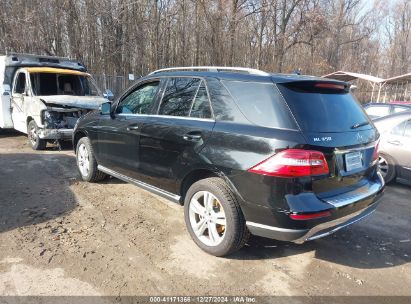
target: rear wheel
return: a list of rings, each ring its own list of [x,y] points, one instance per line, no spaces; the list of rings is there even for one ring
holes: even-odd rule
[[[188,191],[185,200],[185,220],[187,228],[191,236],[197,245],[206,252],[216,256],[224,256],[234,252],[243,247],[249,237],[249,233],[246,227],[244,217],[234,194],[222,179],[213,177],[198,181],[191,186]]]
[[[97,162],[95,158],[94,153],[90,141],[87,137],[83,137],[78,141],[76,149],[76,156],[78,169],[83,180],[90,182],[97,182],[103,180],[106,176],[106,174],[102,172],[97,169]]]
[[[47,141],[43,139],[39,138],[39,130],[37,125],[35,121],[31,120],[28,124],[27,131],[29,141],[31,146],[33,150],[44,150],[46,147]]]
[[[396,176],[395,163],[393,159],[390,156],[381,154],[380,153],[378,162],[378,166],[383,177],[386,183],[388,183],[392,181]]]

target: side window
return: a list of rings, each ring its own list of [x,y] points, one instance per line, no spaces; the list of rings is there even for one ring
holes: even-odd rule
[[[183,116],[189,116],[189,115],[193,100],[200,83],[200,79],[192,78],[170,78],[167,85],[159,110],[158,115]]]
[[[235,121],[239,123],[246,123],[248,122],[245,117],[240,111],[235,102],[223,84],[218,80],[211,77],[207,79],[207,87],[209,91],[211,104],[213,111],[214,117],[216,120],[227,121]]]
[[[369,106],[371,107],[367,107],[365,111],[366,111],[367,114],[371,116],[380,117],[384,116],[389,115],[389,106]]]
[[[397,113],[402,112],[408,110],[407,108],[399,106],[395,106],[394,109],[394,111],[392,112]]]
[[[208,96],[206,88],[204,82],[202,81],[195,97],[190,113],[190,117],[203,118],[211,118],[211,110]]]
[[[120,102],[116,110],[116,113],[131,114],[149,114],[159,88],[159,82],[154,82],[150,83],[147,83],[139,87],[138,87],[123,99]]]
[[[411,120],[409,120],[408,119],[407,124],[405,128],[404,135],[406,137],[410,137],[411,139]]]
[[[276,86],[272,83],[245,82],[243,81],[223,81],[223,83],[227,88],[233,97],[240,110],[247,119],[254,124],[266,127],[275,128],[279,128],[298,129],[286,104]]]
[[[392,129],[391,134],[403,136],[405,126],[406,122],[407,121],[403,121],[403,122],[397,125]]]
[[[15,87],[15,93],[23,94],[25,92],[26,82],[26,77],[25,73],[22,73],[22,72],[18,74],[18,76]]]

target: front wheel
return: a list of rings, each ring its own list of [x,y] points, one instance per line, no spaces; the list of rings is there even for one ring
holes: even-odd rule
[[[94,153],[90,141],[87,137],[83,137],[78,141],[76,149],[76,157],[78,169],[83,180],[90,182],[97,182],[104,179],[107,176],[102,172],[97,169],[97,162],[95,158]]]
[[[184,209],[186,226],[194,242],[204,251],[215,256],[224,256],[230,254],[244,246],[249,236],[244,217],[241,210],[235,195],[222,179],[213,177],[201,180],[193,184],[189,189],[185,198],[185,205]]]
[[[27,131],[29,142],[33,150],[43,150],[46,148],[47,142],[46,140],[40,138],[39,135],[39,130],[37,125],[35,121],[31,120],[28,124]]]

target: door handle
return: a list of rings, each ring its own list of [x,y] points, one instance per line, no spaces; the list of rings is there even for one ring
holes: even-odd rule
[[[188,133],[183,136],[183,139],[189,141],[198,141],[202,139],[202,138],[201,134],[192,134]]]
[[[131,126],[126,128],[128,132],[129,131],[138,130],[139,128],[139,126]]]
[[[389,143],[395,145],[401,145],[401,142],[398,140],[393,140],[391,141],[386,141]]]

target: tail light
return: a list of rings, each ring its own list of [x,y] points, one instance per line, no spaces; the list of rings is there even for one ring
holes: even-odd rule
[[[323,153],[318,151],[297,149],[287,149],[276,154],[253,167],[248,170],[249,171],[257,174],[280,177],[298,177],[318,175],[329,174],[329,168]]]
[[[378,143],[376,143],[372,158],[372,160],[373,162],[377,160],[379,156],[379,141],[376,142]]]
[[[332,214],[328,211],[321,211],[323,212],[310,213],[294,214],[290,214],[289,217],[294,220],[306,220],[315,219],[319,218],[326,217],[330,216]]]

